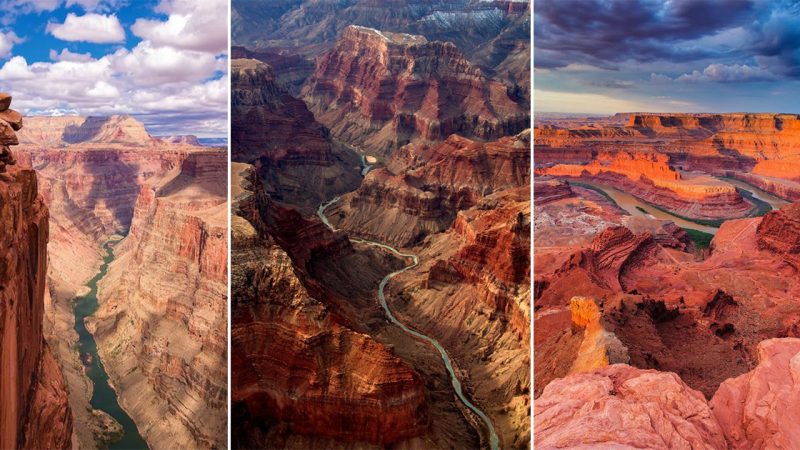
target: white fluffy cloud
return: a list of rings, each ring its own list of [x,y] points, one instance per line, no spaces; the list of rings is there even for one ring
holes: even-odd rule
[[[10,32],[4,33],[0,32],[0,58],[5,58],[10,54],[11,50],[15,44],[21,42],[21,39],[12,31],[8,31]]]
[[[0,91],[13,91],[15,107],[27,114],[51,115],[64,113],[86,115],[130,114],[143,121],[153,134],[195,134],[201,136],[225,136],[227,131],[228,77],[221,75],[227,71],[227,4],[225,0],[200,1],[164,0],[157,7],[157,12],[167,14],[164,20],[140,20],[136,22],[134,33],[142,39],[134,48],[114,48],[104,55],[74,52],[67,48],[50,50],[50,61],[30,62],[21,56],[14,56],[4,63],[0,62]],[[69,14],[64,24],[50,24],[48,31],[60,39],[96,42],[100,39],[124,39],[124,31],[111,10],[108,15],[87,12],[84,16]],[[112,0],[60,0],[59,4],[78,4],[88,10],[110,4]],[[115,23],[110,26],[82,25],[76,29],[74,21],[88,17],[100,17]]]
[[[678,77],[676,81],[687,82],[701,82],[705,81],[720,82],[747,82],[775,80],[776,76],[768,70],[760,67],[736,64],[728,65],[716,63],[708,65],[702,72],[695,70],[690,73],[684,74]]]
[[[228,30],[226,26],[221,24],[227,20],[227,0],[207,0],[203,1],[189,0],[162,0],[158,6],[157,11],[167,14],[169,18],[165,21],[145,19],[138,19],[131,28],[134,34],[157,45],[166,45],[182,49],[214,53],[223,52],[227,49]]]
[[[56,61],[63,61],[86,62],[90,61],[93,59],[90,53],[76,53],[72,52],[67,49],[63,49],[60,53],[56,51],[51,49],[49,55],[51,60]]]
[[[125,41],[125,32],[116,16],[111,14],[107,15],[92,13],[88,13],[82,16],[79,16],[73,13],[69,13],[66,18],[64,24],[50,23],[47,26],[47,32],[59,39],[66,41],[79,41],[95,43],[119,43]]]

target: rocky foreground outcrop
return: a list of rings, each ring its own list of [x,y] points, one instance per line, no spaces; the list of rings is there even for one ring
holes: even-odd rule
[[[463,56],[453,43],[428,40],[422,36],[386,32],[359,26],[349,26],[344,31],[334,47],[318,59],[316,70],[303,88],[302,95],[317,119],[332,131],[333,135],[349,143],[381,153],[388,153],[411,141],[432,141],[441,140],[454,133],[467,137],[491,139],[518,133],[528,126],[529,116],[526,108],[510,97],[507,86],[487,78]]]
[[[7,146],[17,144],[13,131],[21,127],[22,119],[18,112],[8,109],[12,98],[6,94],[0,94],[0,142],[3,147],[0,172],[0,448],[49,448],[60,449],[72,447],[73,422],[62,373],[44,339],[43,322],[46,289],[48,225],[48,211],[39,192],[36,174],[33,170],[15,167],[15,158],[11,156]]]
[[[100,308],[87,323],[98,344],[98,352],[117,392],[120,403],[136,423],[140,432],[152,447],[224,448],[226,444],[227,383],[226,347],[227,335],[227,220],[226,183],[227,154],[220,150],[199,150],[187,154],[179,166],[161,176],[146,181],[140,189],[128,235],[113,249],[115,258],[99,285],[98,300]]]
[[[343,146],[332,141],[327,130],[316,121],[303,102],[291,96],[278,82],[270,66],[253,59],[235,59],[232,63],[232,160],[255,165],[270,196],[275,200],[311,209],[326,199],[354,189],[360,180],[358,157]]]
[[[275,205],[262,190],[251,169],[234,163],[234,184],[243,186],[232,222],[232,374],[233,441],[235,446],[249,447],[274,446],[279,442],[288,447],[328,447],[346,442],[354,442],[387,445],[425,434],[429,426],[427,399],[420,376],[391,350],[368,335],[355,331],[330,297],[335,294],[327,291],[307,272],[327,255],[353,253],[352,247],[344,235],[331,233],[322,223],[305,220],[297,212]]]
[[[796,425],[799,417],[797,384],[800,356],[800,338],[767,339],[758,345],[758,365],[751,371],[723,382],[709,402],[701,393],[690,388],[674,373],[638,369],[622,364],[612,365],[586,373],[576,374],[553,381],[534,403],[535,447],[546,449],[585,446],[601,447],[628,446],[637,448],[750,449],[796,448],[800,443]]]

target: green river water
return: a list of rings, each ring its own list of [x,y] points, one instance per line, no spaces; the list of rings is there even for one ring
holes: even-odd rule
[[[85,370],[94,387],[91,402],[91,407],[106,412],[118,422],[123,427],[123,435],[121,439],[111,445],[108,449],[125,449],[129,450],[150,449],[139,433],[135,424],[125,411],[119,405],[116,392],[110,386],[108,376],[98,355],[96,342],[85,326],[84,319],[94,314],[99,307],[97,299],[97,284],[106,275],[109,264],[114,260],[113,249],[114,241],[108,241],[103,247],[107,253],[100,268],[99,273],[86,284],[90,289],[89,293],[84,296],[76,298],[74,310],[75,316],[75,329],[79,336],[79,350],[82,360],[87,353],[91,358],[91,363]]]

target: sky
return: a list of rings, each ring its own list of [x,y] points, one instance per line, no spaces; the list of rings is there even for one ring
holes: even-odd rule
[[[28,115],[94,115],[129,114],[144,122],[152,135],[194,134],[200,137],[223,137],[227,135],[227,111],[229,82],[227,77],[228,1],[223,0],[0,0],[0,89],[13,95],[12,107]]]
[[[534,106],[536,111],[604,114],[627,112],[771,112],[800,113],[800,0],[536,0],[534,8]]]

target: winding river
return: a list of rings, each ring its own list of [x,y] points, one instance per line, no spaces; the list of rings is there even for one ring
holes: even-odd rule
[[[135,424],[125,411],[119,405],[116,393],[110,386],[108,376],[98,355],[96,342],[85,326],[84,319],[94,314],[99,306],[97,298],[97,284],[106,275],[109,264],[114,260],[113,245],[116,241],[108,241],[103,247],[106,253],[98,274],[86,284],[90,289],[89,293],[76,299],[74,311],[75,317],[75,329],[79,336],[79,351],[82,361],[89,359],[89,365],[85,365],[86,373],[94,387],[91,402],[91,407],[106,412],[122,426],[123,432],[121,439],[108,447],[110,449],[149,449],[148,445],[139,433]]]
[[[490,434],[490,445],[492,450],[497,450],[499,446],[499,439],[490,420],[486,414],[467,399],[463,392],[462,385],[456,375],[450,358],[446,351],[438,341],[428,336],[410,328],[396,318],[389,307],[385,297],[385,288],[391,279],[398,275],[416,267],[420,263],[416,254],[404,253],[388,245],[372,241],[355,238],[350,238],[351,241],[365,244],[387,250],[402,258],[410,258],[412,263],[401,269],[390,273],[383,278],[379,285],[378,294],[381,305],[390,321],[399,327],[405,332],[417,338],[425,341],[433,345],[439,353],[451,378],[452,385],[456,394],[463,404],[481,418]],[[338,201],[341,197],[336,197],[330,201],[319,206],[317,213],[322,222],[332,231],[336,231],[335,227],[330,223],[324,213],[327,208]]]
[[[654,207],[640,200],[636,197],[628,193],[612,187],[603,184],[592,182],[588,182],[581,180],[580,183],[602,191],[610,197],[616,204],[627,212],[632,216],[644,216],[652,219],[667,220],[671,221],[682,228],[687,228],[696,230],[715,235],[719,228],[699,224],[686,220]]]
[[[604,192],[620,207],[633,216],[642,216],[662,220],[669,220],[681,227],[700,231],[714,235],[718,231],[717,227],[702,225],[679,217],[654,207],[646,203],[634,196],[618,189],[600,183],[581,181],[579,183]],[[729,178],[719,178],[724,181],[750,193],[755,198],[767,203],[774,209],[779,209],[789,203],[782,199],[740,180]]]

